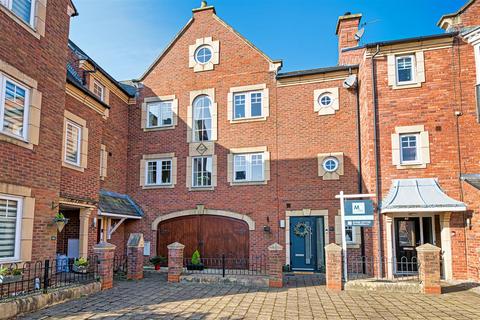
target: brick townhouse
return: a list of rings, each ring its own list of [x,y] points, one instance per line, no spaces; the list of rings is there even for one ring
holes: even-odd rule
[[[478,16],[480,2],[471,0],[456,12],[442,17],[437,25],[445,31],[434,35],[359,45],[357,36],[362,15],[347,13],[339,18],[336,28],[339,60],[337,66],[281,73],[282,61],[271,59],[217,16],[215,8],[204,3],[139,79],[119,83],[67,37],[69,18],[77,13],[70,1],[32,1],[35,9],[17,11],[23,1],[3,0],[0,6],[1,25],[19,31],[2,37],[0,73],[2,80],[0,146],[1,150],[0,231],[0,262],[23,261],[57,255],[74,257],[91,255],[92,246],[102,239],[116,244],[118,255],[124,254],[129,233],[142,232],[146,239],[145,256],[166,255],[166,246],[176,240],[186,245],[186,256],[198,249],[205,258],[224,256],[253,260],[266,254],[266,247],[276,241],[284,246],[285,262],[297,271],[323,271],[325,244],[341,242],[340,204],[335,196],[340,192],[377,194],[374,228],[346,227],[349,258],[382,256],[388,262],[371,266],[389,276],[405,271],[397,261],[416,259],[415,247],[427,242],[442,247],[443,275],[446,279],[479,279],[480,186],[478,85],[480,80],[480,23]],[[59,212],[68,220],[62,231],[58,231],[54,219]],[[28,59],[6,50],[14,44],[24,50]],[[36,55],[48,60],[40,64]]]

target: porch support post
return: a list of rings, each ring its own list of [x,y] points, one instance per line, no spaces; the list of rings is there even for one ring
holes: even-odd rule
[[[334,243],[325,246],[326,264],[326,286],[328,290],[335,291],[339,291],[343,290],[343,279],[342,275],[343,271],[342,256],[342,248],[338,245]]]
[[[89,229],[89,220],[92,210],[92,208],[82,208],[81,210],[80,208],[79,219],[80,224],[79,229],[79,256],[82,257],[87,257],[88,255],[88,251]]]
[[[183,244],[176,242],[167,246],[168,250],[168,282],[179,282],[181,274],[183,270],[184,246]]]
[[[386,275],[388,279],[393,279],[393,275],[394,271],[393,268],[395,261],[394,262],[393,245],[393,231],[394,233],[393,224],[393,217],[387,214],[386,217],[386,239],[387,249],[386,247],[387,255],[387,275]]]
[[[94,253],[96,254],[98,261],[98,274],[101,280],[102,290],[109,289],[113,287],[113,263],[116,246],[106,242],[102,241],[94,246]]]
[[[422,292],[428,294],[441,294],[440,275],[440,248],[430,244],[425,244],[416,248],[417,254],[418,255],[419,271],[420,280],[422,284]]]
[[[451,234],[450,223],[451,213],[447,212],[440,215],[441,239],[441,246],[443,253],[443,262],[444,274],[445,280],[450,280],[453,278],[452,263],[452,257]]]
[[[127,244],[127,279],[139,280],[143,278],[143,259],[144,239],[142,233],[132,233],[129,237]]]
[[[283,281],[282,262],[283,258],[282,257],[283,248],[279,243],[274,243],[268,247],[268,265],[269,283],[269,287],[278,288],[283,287]]]

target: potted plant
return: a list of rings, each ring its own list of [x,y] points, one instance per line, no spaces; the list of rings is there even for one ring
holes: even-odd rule
[[[23,273],[21,269],[17,268],[8,268],[1,266],[0,267],[0,284],[21,281],[22,279]]]
[[[167,258],[162,256],[155,256],[149,259],[149,261],[154,265],[155,269],[156,270],[160,270],[161,265],[167,262]]]
[[[197,250],[193,253],[192,258],[190,263],[187,263],[187,270],[202,270],[204,269],[204,265],[201,261],[200,252]]]
[[[72,267],[73,272],[78,273],[86,273],[89,263],[87,259],[82,257],[83,258],[75,259],[75,260]]]
[[[65,226],[68,222],[68,219],[63,215],[64,214],[60,212],[58,213],[57,213],[53,220],[54,223],[56,224],[58,232],[61,232]]]

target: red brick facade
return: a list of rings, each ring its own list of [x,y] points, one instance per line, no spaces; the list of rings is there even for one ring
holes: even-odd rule
[[[323,216],[325,244],[338,242],[338,222],[339,202],[335,197],[338,193],[377,193],[379,200],[386,197],[394,179],[436,178],[447,196],[467,204],[468,212],[433,212],[431,216],[437,232],[436,246],[441,246],[451,267],[450,276],[456,279],[479,279],[480,213],[480,191],[460,179],[462,174],[480,174],[480,163],[478,157],[480,126],[477,119],[475,86],[477,82],[473,47],[462,33],[448,33],[437,37],[370,44],[360,47],[355,37],[362,15],[345,14],[338,20],[339,67],[279,74],[280,63],[269,58],[218,18],[212,6],[194,10],[193,18],[142,78],[134,82],[138,94],[130,94],[92,61],[85,58],[71,43],[67,48],[69,1],[48,1],[46,35],[38,40],[0,11],[0,27],[18,29],[15,37],[1,36],[0,58],[38,81],[38,90],[43,93],[40,135],[40,143],[31,150],[1,140],[2,167],[0,182],[29,187],[35,200],[33,260],[64,252],[69,234],[76,235],[79,230],[73,230],[75,218],[58,237],[50,221],[58,210],[90,210],[83,225],[88,235],[88,252],[92,253],[98,234],[97,210],[100,189],[130,195],[145,213],[141,220],[126,220],[107,240],[115,244],[117,254],[124,254],[129,233],[141,232],[151,247],[150,256],[157,254],[158,227],[163,219],[199,213],[199,207],[249,222],[249,254],[251,258],[267,254],[267,247],[276,242],[284,247],[285,264],[289,264],[290,252],[289,218],[295,216]],[[188,140],[192,120],[188,110],[194,91],[214,89],[213,101],[216,105],[216,138],[214,142],[216,184],[212,190],[190,190],[188,158],[195,154]],[[269,177],[263,185],[235,185],[229,182],[229,155],[233,148],[265,147],[269,154]],[[421,126],[428,132],[430,161],[422,168],[396,166],[392,146],[392,133],[405,126]],[[268,115],[260,121],[234,122],[229,119],[229,94],[232,88],[262,84],[268,91]],[[406,215],[377,213],[375,228],[365,228],[348,250],[350,258],[362,256],[392,255],[392,219]],[[65,110],[84,120],[88,131],[88,156],[83,171],[62,166],[62,135]],[[173,153],[176,159],[175,184],[170,188],[144,188],[141,184],[141,162],[145,155]],[[177,124],[170,130],[144,130],[142,111],[145,99],[173,95],[178,101]],[[389,79],[389,55],[418,53],[423,57],[425,80],[414,86],[398,88]],[[200,39],[219,42],[218,62],[212,65],[212,70],[199,72],[191,64],[191,47]],[[477,25],[480,3],[473,1],[457,14],[455,28]],[[327,91],[339,92],[334,102],[337,108],[326,114],[316,109],[318,94]],[[332,176],[323,172],[321,158],[330,154],[341,154],[341,170]],[[93,76],[104,85],[108,96],[103,102],[94,97],[90,89]],[[65,81],[65,65],[68,61],[83,82],[80,86]],[[107,152],[106,177],[100,177],[102,144]],[[358,88],[345,88],[344,79],[357,74]],[[7,47],[21,47],[26,55],[20,59]],[[378,249],[378,217],[380,217],[382,246]],[[411,212],[406,216],[417,217],[418,212]]]

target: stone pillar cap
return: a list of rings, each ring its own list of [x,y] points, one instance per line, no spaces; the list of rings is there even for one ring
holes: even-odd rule
[[[94,250],[115,250],[116,248],[116,246],[110,243],[103,241],[100,242],[94,246]]]
[[[428,243],[420,246],[416,247],[417,253],[418,251],[425,252],[438,252],[442,249],[438,247]]]
[[[276,243],[273,244],[268,247],[269,252],[270,251],[279,251],[283,250],[283,248],[280,244]]]
[[[144,238],[142,233],[133,233],[131,234],[130,235],[127,244],[128,247],[144,247]]]
[[[166,247],[170,250],[171,249],[184,249],[185,245],[182,244],[178,242],[175,242],[171,244]]]
[[[326,246],[325,247],[325,251],[329,251],[338,252],[342,251],[342,248],[338,245],[334,243],[331,243]]]

